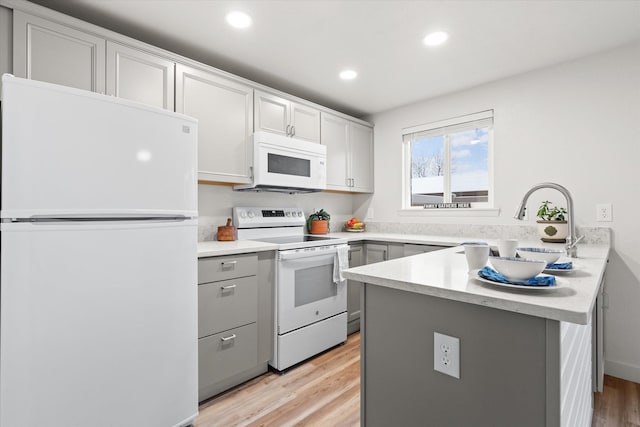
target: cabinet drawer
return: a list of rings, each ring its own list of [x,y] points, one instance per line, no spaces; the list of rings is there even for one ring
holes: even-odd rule
[[[257,254],[247,254],[227,256],[204,258],[199,259],[198,268],[198,284],[215,281],[226,280],[241,277],[249,276],[257,274]]]
[[[212,385],[256,366],[258,362],[257,351],[257,327],[255,323],[199,339],[199,387],[201,397],[204,390]]]
[[[202,337],[251,323],[256,322],[257,318],[257,276],[250,276],[242,278],[203,284],[198,286],[198,336]]]

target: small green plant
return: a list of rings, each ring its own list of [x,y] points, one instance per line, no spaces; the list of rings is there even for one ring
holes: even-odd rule
[[[547,221],[566,221],[565,216],[567,213],[566,207],[559,208],[555,206],[549,201],[543,201],[537,212],[537,216],[540,220]]]
[[[325,220],[329,221],[330,219],[330,214],[323,209],[321,209],[311,214],[307,219],[306,226],[307,224],[307,230],[311,230],[311,221],[318,220]]]

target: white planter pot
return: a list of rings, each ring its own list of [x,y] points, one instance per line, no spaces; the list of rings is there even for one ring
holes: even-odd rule
[[[538,220],[537,223],[539,236],[540,236],[542,241],[546,242],[557,243],[564,243],[568,234],[568,226],[566,221],[546,221]]]

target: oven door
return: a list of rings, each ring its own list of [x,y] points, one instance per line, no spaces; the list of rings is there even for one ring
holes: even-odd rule
[[[309,248],[302,250],[280,251],[278,255],[277,292],[278,333],[283,334],[346,311],[346,280],[335,283],[333,279],[334,263],[338,246],[324,247]]]

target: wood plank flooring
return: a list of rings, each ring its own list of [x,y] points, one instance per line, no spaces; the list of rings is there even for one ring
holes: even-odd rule
[[[640,427],[640,384],[605,375],[604,382],[603,393],[596,393],[595,395],[593,420],[592,427]]]
[[[324,353],[281,375],[270,372],[202,403],[194,427],[268,426],[279,427],[294,426],[353,427],[360,426],[360,333],[349,335],[347,344]],[[640,427],[640,384],[605,375],[604,392],[595,394],[593,421],[592,427]]]
[[[202,403],[194,427],[235,426],[337,426],[360,426],[360,333],[349,335],[346,344],[319,355],[281,375],[270,372],[243,384],[227,392]]]

